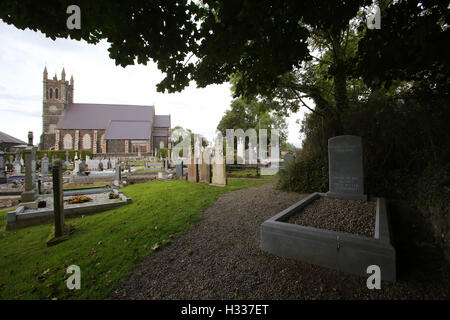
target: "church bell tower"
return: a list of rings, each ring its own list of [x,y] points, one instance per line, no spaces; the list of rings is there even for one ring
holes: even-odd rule
[[[56,74],[52,79],[48,78],[47,68],[45,66],[43,74],[43,115],[42,113],[43,123],[40,145],[39,144],[40,150],[50,150],[54,149],[56,140],[55,135],[57,129],[56,126],[67,105],[73,103],[73,95],[74,85],[73,76],[71,77],[70,82],[66,80],[66,76],[64,67],[61,74],[61,78],[59,81]]]

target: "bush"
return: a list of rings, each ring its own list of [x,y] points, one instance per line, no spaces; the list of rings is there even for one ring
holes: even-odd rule
[[[287,163],[285,167],[280,170],[280,177],[278,185],[279,188],[285,190],[308,193],[313,192],[324,192],[328,191],[328,163],[327,158],[321,157],[314,158],[307,155],[303,152],[299,152],[295,160]]]
[[[445,257],[450,261],[450,190],[450,164],[441,166],[439,165],[432,166],[426,169],[420,177],[418,183],[416,204],[421,213],[428,219],[432,226],[435,239],[444,250]]]
[[[163,158],[166,158],[168,155],[168,150],[170,149],[166,148],[161,148],[160,150],[159,148],[158,155],[159,156]]]

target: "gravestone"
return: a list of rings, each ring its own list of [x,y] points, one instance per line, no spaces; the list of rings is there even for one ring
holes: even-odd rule
[[[74,229],[70,226],[66,226],[65,224],[63,184],[63,179],[62,172],[63,164],[62,160],[57,159],[54,163],[52,167],[53,185],[53,198],[54,220],[54,237],[47,242],[47,246],[52,246],[69,239],[69,235]]]
[[[211,168],[210,161],[211,159],[210,152],[206,151],[203,151],[200,156],[202,157],[202,162],[199,166],[199,182],[202,183],[210,184],[211,182]]]
[[[210,184],[217,186],[226,186],[227,184],[226,167],[225,160],[224,162],[223,158],[221,162],[216,156],[214,159],[213,157],[212,170],[212,183]]]
[[[55,237],[59,237],[63,235],[64,231],[64,208],[63,189],[62,166],[61,160],[57,160],[53,166],[52,170],[53,178],[53,188],[54,208],[55,230]]]
[[[47,157],[46,155],[42,158],[41,163],[41,174],[43,178],[47,177],[48,175],[48,170],[49,162]]]
[[[24,152],[25,160],[25,191],[21,195],[21,201],[25,208],[36,208],[37,206],[36,200],[37,196],[35,188],[36,187],[34,183],[33,175],[36,175],[32,169],[32,151],[33,147],[27,146]]]
[[[66,151],[65,156],[66,158],[65,163],[66,167],[70,166],[71,162],[70,164],[69,157],[69,153],[70,152]]]
[[[116,164],[115,173],[115,177],[114,184],[119,185],[121,182],[121,167],[120,163],[118,163]]]
[[[20,159],[20,155],[19,151],[16,151],[15,155],[14,166],[14,173],[17,175],[19,175],[21,172],[22,167]]]
[[[5,167],[4,152],[2,151],[0,151],[0,184],[4,184],[7,183],[7,177]]]
[[[86,166],[87,167],[84,161],[82,161],[79,163],[79,167],[78,165],[79,169],[78,174],[80,175],[84,175],[86,170]]]
[[[358,136],[343,135],[331,138],[328,141],[329,175],[329,191],[327,194],[335,198],[357,200],[367,200],[367,195],[364,194],[363,161],[362,139]]]
[[[176,165],[176,174],[177,178],[183,178],[183,161],[179,160]]]
[[[78,174],[80,169],[79,168],[80,162],[82,161],[78,160],[75,160],[74,162],[74,166],[72,174]]]
[[[188,181],[191,182],[198,182],[198,166],[195,160],[194,153],[193,155],[192,149],[189,156],[188,171]]]

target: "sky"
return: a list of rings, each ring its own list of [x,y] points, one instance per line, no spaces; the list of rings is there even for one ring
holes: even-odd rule
[[[65,39],[52,40],[40,32],[18,29],[0,20],[0,130],[26,142],[28,131],[33,131],[35,145],[39,144],[39,138],[42,132],[43,69],[46,65],[50,79],[56,74],[59,80],[64,66],[67,80],[72,74],[74,78],[74,103],[91,103],[149,105],[154,105],[156,114],[171,114],[172,128],[178,125],[187,128],[208,138],[213,136],[217,126],[225,111],[230,108],[232,97],[229,84],[211,85],[205,88],[196,88],[195,82],[179,93],[158,93],[155,86],[165,77],[152,61],[147,66],[139,65],[123,67],[117,66],[108,54],[108,44],[105,40],[96,45],[88,44],[84,41]],[[292,114],[287,118],[288,128],[288,141],[298,147],[301,147],[300,127],[295,120],[304,118],[304,111],[302,107],[299,112]]]

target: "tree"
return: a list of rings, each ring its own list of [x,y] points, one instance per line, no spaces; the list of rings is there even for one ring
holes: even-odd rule
[[[226,110],[224,115],[216,128],[225,136],[226,134],[226,129],[242,129],[244,132],[249,129],[255,129],[258,136],[259,136],[259,129],[268,129],[267,133],[269,141],[271,136],[271,129],[278,129],[280,133],[280,145],[284,146],[287,139],[287,125],[285,119],[282,115],[267,111],[267,108],[263,102],[258,102],[254,100],[247,101],[244,99],[236,99],[232,101],[230,110]]]
[[[193,81],[200,87],[229,81],[232,75],[239,73],[239,79],[236,85],[235,96],[266,94],[283,84],[288,73],[301,69],[303,63],[316,59],[309,45],[312,41],[320,47],[329,49],[333,54],[327,71],[333,80],[333,96],[337,117],[347,106],[346,81],[350,74],[357,77],[363,75],[369,84],[396,78],[415,78],[435,72],[438,81],[447,85],[448,57],[445,45],[448,41],[448,25],[449,9],[444,2],[436,0],[379,0],[382,11],[382,29],[368,31],[359,45],[358,57],[362,59],[346,60],[347,42],[352,28],[350,24],[372,0],[322,0],[308,1],[288,0],[270,1],[248,0],[215,0],[193,1],[136,0],[122,1],[55,0],[39,3],[33,0],[3,0],[0,4],[0,19],[21,29],[40,30],[49,37],[83,39],[90,43],[97,43],[104,38],[110,45],[110,56],[118,65],[125,66],[136,63],[145,64],[151,59],[166,76],[157,86],[158,91],[179,92]],[[68,30],[66,26],[66,9],[71,3],[81,7],[82,25],[80,30]],[[293,95],[306,93],[313,98],[317,93],[310,88],[294,88]]]
[[[201,87],[216,83],[222,83],[229,80],[230,75],[240,70],[242,78],[237,88],[237,95],[274,87],[278,81],[278,77],[300,66],[301,62],[310,58],[307,43],[310,32],[300,21],[308,23],[319,24],[333,32],[341,29],[342,21],[346,21],[355,15],[361,5],[369,1],[359,0],[352,0],[344,2],[337,0],[318,0],[313,4],[304,1],[288,0],[274,2],[263,2],[256,0],[231,0],[194,2],[185,0],[167,1],[159,0],[149,1],[145,0],[115,1],[100,0],[96,1],[80,0],[76,1],[56,0],[41,3],[31,0],[16,1],[12,0],[5,0],[0,3],[0,18],[6,22],[22,29],[27,27],[42,32],[53,39],[70,37],[78,40],[83,39],[90,43],[96,43],[105,38],[110,44],[110,56],[118,65],[125,66],[136,63],[145,64],[151,59],[157,62],[158,68],[167,75],[158,86],[158,91],[180,92],[192,79]],[[82,25],[80,30],[69,30],[66,26],[66,9],[71,3],[81,7]]]

